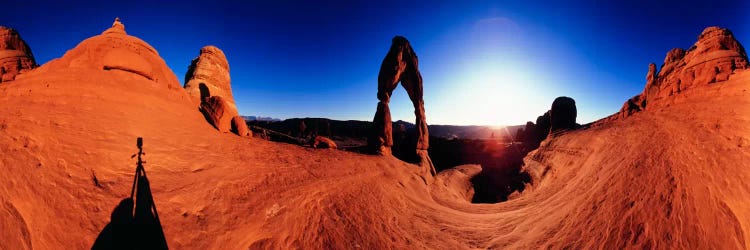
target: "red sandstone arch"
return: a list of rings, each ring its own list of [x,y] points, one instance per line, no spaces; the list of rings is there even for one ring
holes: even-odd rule
[[[429,137],[424,108],[422,78],[418,68],[418,58],[407,39],[401,36],[397,36],[392,39],[392,44],[389,51],[382,62],[378,78],[378,91],[377,96],[379,100],[376,113],[373,121],[375,132],[369,143],[378,154],[385,155],[390,155],[393,144],[392,131],[392,125],[389,107],[389,102],[393,91],[397,86],[399,82],[406,90],[413,104],[416,119],[415,123],[418,137],[415,150],[416,155],[420,156],[423,163],[428,162],[430,167],[430,172],[434,175],[435,171],[429,158],[426,151],[429,147]]]

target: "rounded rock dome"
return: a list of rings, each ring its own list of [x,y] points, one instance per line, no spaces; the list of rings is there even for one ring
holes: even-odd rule
[[[165,84],[168,88],[179,88],[179,82],[174,74],[154,48],[144,41],[134,36],[128,35],[125,30],[124,26],[117,18],[112,27],[105,30],[102,34],[85,39],[74,48],[68,51],[63,57],[52,62],[50,66],[52,70],[63,68],[85,68],[109,71],[120,71],[139,76],[151,81],[161,84]]]

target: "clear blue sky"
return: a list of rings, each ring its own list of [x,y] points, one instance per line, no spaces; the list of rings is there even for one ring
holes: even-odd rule
[[[667,51],[675,47],[689,48],[704,27],[716,25],[730,28],[741,42],[750,43],[750,1],[583,1],[417,1],[263,1],[208,2],[104,1],[87,4],[25,1],[10,1],[2,4],[0,24],[16,28],[30,45],[40,65],[60,56],[84,39],[98,34],[111,25],[113,17],[120,16],[129,34],[139,37],[155,47],[181,81],[191,60],[203,45],[215,45],[224,50],[229,60],[235,100],[242,114],[278,117],[326,117],[334,119],[371,120],[375,111],[378,69],[394,35],[403,35],[410,40],[419,58],[423,77],[427,116],[429,124],[453,124],[506,125],[521,124],[543,113],[557,96],[571,96],[577,101],[579,123],[592,121],[616,112],[625,100],[641,91],[644,85],[648,62],[661,64]],[[412,105],[401,87],[395,91],[391,104],[393,118],[413,121]]]

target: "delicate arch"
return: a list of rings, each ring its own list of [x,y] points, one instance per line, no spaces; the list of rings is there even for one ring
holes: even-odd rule
[[[418,58],[414,52],[408,40],[401,36],[397,36],[392,39],[392,44],[388,53],[383,60],[378,78],[378,90],[377,97],[379,100],[376,113],[373,120],[374,128],[374,134],[371,138],[369,143],[376,153],[383,155],[390,155],[393,144],[392,131],[392,124],[389,106],[389,102],[393,91],[400,82],[407,92],[413,104],[416,119],[415,123],[417,132],[417,141],[415,150],[415,154],[423,160],[429,161],[431,172],[434,176],[435,171],[428,156],[426,151],[429,147],[429,137],[424,107],[423,94],[423,84],[421,74],[418,68]]]

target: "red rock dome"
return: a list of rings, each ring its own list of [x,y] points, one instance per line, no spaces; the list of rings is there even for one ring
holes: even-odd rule
[[[52,61],[41,68],[40,72],[77,69],[101,70],[109,74],[115,74],[124,79],[144,79],[170,89],[180,89],[178,79],[155,49],[143,40],[127,34],[124,25],[117,18],[111,27],[106,30],[100,35],[94,36],[83,41],[74,48],[65,53],[63,57]]]

